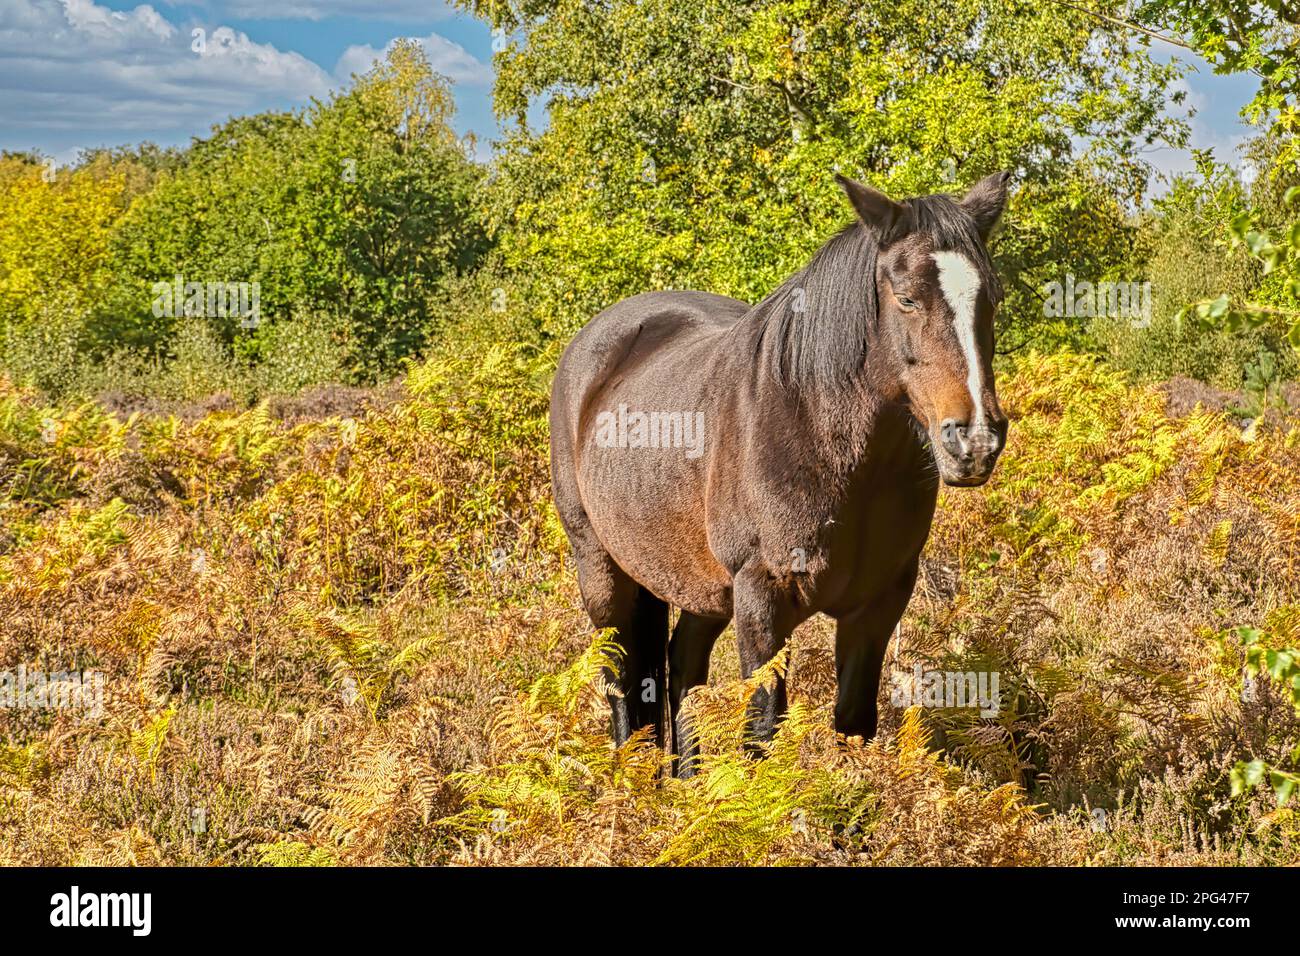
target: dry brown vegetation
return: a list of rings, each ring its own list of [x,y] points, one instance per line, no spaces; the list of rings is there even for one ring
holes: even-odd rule
[[[1246,432],[1229,416],[1199,409],[1171,418],[1160,389],[1135,388],[1094,362],[1069,355],[1027,358],[1000,384],[1013,436],[995,479],[984,490],[944,493],[920,584],[886,667],[996,671],[1001,675],[1002,713],[890,707],[887,681],[878,740],[838,742],[828,727],[833,675],[829,626],[810,621],[773,666],[788,669],[793,707],[766,760],[747,760],[738,747],[748,684],[738,681],[734,647],[720,640],[710,688],[694,696],[706,758],[692,781],[664,780],[662,756],[639,737],[617,751],[608,743],[598,673],[612,647],[584,617],[549,498],[545,461],[545,385],[554,358],[501,350],[413,366],[401,393],[367,405],[347,396],[356,418],[219,409],[191,417],[112,413],[97,405],[50,409],[11,387],[0,393],[0,668],[103,673],[103,714],[68,707],[0,710],[0,862],[223,864],[515,863],[1244,864],[1300,862],[1300,821],[1263,786],[1233,797],[1228,774],[1237,761],[1260,758],[1285,768],[1300,738],[1300,720],[1286,690],[1266,681],[1243,685],[1243,650],[1229,629],[1253,624],[1273,649],[1300,644],[1300,428],[1275,416]]]

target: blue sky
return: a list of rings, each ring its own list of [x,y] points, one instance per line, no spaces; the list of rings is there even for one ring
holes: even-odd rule
[[[435,67],[454,79],[458,131],[476,133],[484,156],[498,130],[490,107],[492,37],[484,24],[435,0],[391,0],[385,3],[338,0],[231,0],[145,5],[114,0],[0,0],[0,149],[39,149],[63,162],[73,159],[80,148],[151,140],[164,145],[184,144],[232,115],[299,106],[345,83],[350,71],[361,71],[398,36],[420,39]],[[1185,80],[1190,104],[1198,111],[1192,122],[1192,146],[1214,148],[1219,159],[1234,160],[1233,148],[1249,134],[1236,114],[1254,91],[1250,77],[1217,77],[1203,64]],[[1161,170],[1176,171],[1190,167],[1185,151],[1160,150],[1147,157]],[[193,51],[195,29],[203,30],[204,52]]]

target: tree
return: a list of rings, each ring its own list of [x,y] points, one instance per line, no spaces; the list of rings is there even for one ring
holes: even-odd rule
[[[37,157],[9,156],[0,161],[0,324],[13,325],[35,321],[54,312],[79,314],[90,307],[102,283],[107,266],[110,232],[125,206],[125,175],[115,164],[99,165],[92,169],[61,170]]]
[[[260,321],[272,322],[303,312],[340,325],[354,370],[364,378],[378,375],[421,346],[429,324],[427,301],[444,276],[469,268],[486,247],[482,234],[469,203],[479,173],[448,126],[453,105],[447,80],[434,73],[417,44],[397,43],[385,60],[354,80],[352,87],[297,113],[269,113],[233,119],[190,147],[178,166],[135,204],[114,238],[114,265],[122,277],[96,318],[99,346],[165,347],[182,315],[154,315],[154,283],[174,280],[258,284]],[[243,315],[207,316],[223,339],[255,358],[263,336]]]
[[[1167,86],[1178,68],[1155,64],[1122,30],[1070,9],[1009,0],[869,0],[859,3],[621,0],[595,6],[578,0],[535,0],[521,5],[459,0],[510,39],[496,57],[495,109],[512,122],[486,195],[508,265],[537,274],[530,303],[553,332],[566,335],[600,308],[627,294],[657,286],[694,286],[754,300],[802,263],[846,216],[833,173],[853,174],[896,196],[963,188],[993,169],[1016,169],[1022,189],[997,250],[1006,273],[1025,280],[1014,285],[1003,313],[1025,336],[1040,330],[1043,311],[1037,288],[1041,277],[1118,268],[1127,251],[1126,209],[1142,196],[1149,170],[1136,152],[1160,140],[1182,142],[1182,127],[1161,117]],[[531,128],[528,111],[540,100],[549,109],[546,128]]]
[[[430,297],[445,276],[468,271],[487,249],[484,233],[472,211],[471,198],[481,176],[450,127],[454,106],[448,81],[434,73],[418,44],[400,40],[385,61],[357,80],[352,90],[308,111],[308,132],[300,146],[299,159],[305,186],[293,225],[299,247],[331,260],[331,272],[312,292],[335,302],[352,330],[361,365],[373,373],[389,367],[421,346],[428,330]]]
[[[1300,32],[1300,5],[1282,0],[1254,4],[1243,0],[1145,0],[1135,11],[1130,27],[1202,55],[1214,65],[1217,73],[1251,72],[1260,79],[1255,95],[1241,112],[1251,122],[1267,126],[1273,161],[1265,173],[1270,180],[1294,179],[1300,162]],[[1190,304],[1181,314],[1204,325],[1236,331],[1283,323],[1288,342],[1300,352],[1300,220],[1271,228],[1261,220],[1261,210],[1243,210],[1226,223],[1227,245],[1245,249],[1258,265],[1261,281],[1254,295],[1237,297],[1227,292]],[[1300,206],[1300,185],[1293,183],[1281,194],[1285,206]]]

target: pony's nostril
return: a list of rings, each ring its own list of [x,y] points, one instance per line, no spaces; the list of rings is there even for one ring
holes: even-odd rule
[[[971,458],[971,449],[966,439],[966,427],[964,423],[954,419],[947,419],[940,425],[940,436],[945,449],[953,458],[967,464]]]
[[[969,446],[979,459],[982,465],[988,465],[996,458],[1001,449],[1002,439],[1000,435],[992,429],[986,428],[972,430],[968,435]]]

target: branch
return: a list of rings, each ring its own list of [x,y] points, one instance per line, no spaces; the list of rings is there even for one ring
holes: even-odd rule
[[[1048,301],[1046,296],[1037,288],[1029,284],[1020,273],[1017,273],[1016,280],[1022,287],[1038,298],[1040,302],[1046,303]]]
[[[1300,319],[1300,311],[1292,309],[1285,309],[1257,304],[1248,301],[1242,303],[1242,308],[1254,312],[1266,314],[1282,316],[1293,319]]]
[[[1030,339],[1026,337],[1018,344],[1010,348],[995,348],[994,353],[999,356],[1004,356],[1013,354],[1030,344]]]
[[[1189,51],[1200,54],[1194,47],[1178,39],[1147,28],[1137,24],[1086,8],[1069,0],[1050,0],[1048,1],[1074,10],[1115,26],[1139,32],[1149,37]]]
[[[788,109],[803,123],[812,124],[814,120],[796,94],[785,84],[774,79],[769,81],[775,88],[783,94],[786,100]]]
[[[716,74],[709,74],[710,78],[714,80],[742,90],[753,92],[758,91],[759,87],[736,82]]]

